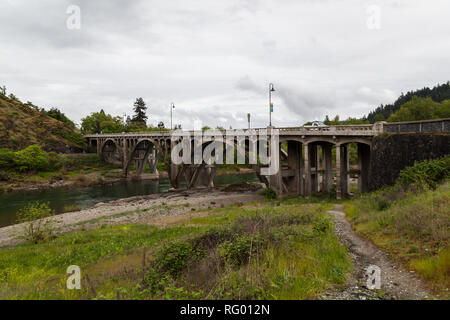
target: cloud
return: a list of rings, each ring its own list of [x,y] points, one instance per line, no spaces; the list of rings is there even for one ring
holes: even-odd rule
[[[450,1],[435,0],[432,6],[421,0],[378,0],[374,3],[381,7],[381,30],[369,30],[366,26],[366,3],[356,0],[328,1],[310,1],[234,0],[226,1],[190,0],[154,1],[84,0],[46,0],[38,1],[12,0],[0,2],[0,85],[4,85],[24,101],[28,100],[43,107],[56,106],[76,121],[99,108],[116,115],[130,114],[135,97],[142,96],[148,102],[151,122],[169,122],[169,104],[175,102],[174,122],[190,127],[194,118],[210,126],[246,127],[246,114],[251,113],[252,125],[261,127],[268,125],[268,83],[275,83],[273,122],[277,125],[294,125],[314,119],[323,119],[325,115],[361,116],[381,104],[392,102],[400,93],[448,81],[450,41],[445,41],[450,33],[447,13],[450,8]],[[70,3],[81,7],[81,30],[66,29],[67,7]]]

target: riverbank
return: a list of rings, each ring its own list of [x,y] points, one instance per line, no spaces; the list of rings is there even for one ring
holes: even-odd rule
[[[123,174],[123,170],[112,165],[100,161],[96,166],[88,165],[79,165],[82,167],[77,169],[68,171],[63,170],[51,172],[40,172],[32,174],[4,173],[7,177],[0,180],[0,194],[5,193],[27,191],[37,191],[47,189],[65,187],[86,187],[104,185],[109,185],[123,181],[129,181],[136,178],[130,177],[126,178]],[[254,173],[253,169],[244,167],[228,168],[225,167],[218,170],[216,176],[232,174],[241,174]],[[168,172],[160,170],[158,174],[144,173],[138,178],[141,180],[147,180],[168,179]]]
[[[64,213],[47,219],[48,220],[54,221],[55,230],[59,234],[75,230],[96,228],[103,225],[108,225],[130,223],[148,224],[153,223],[162,224],[169,223],[176,217],[184,215],[193,216],[200,210],[215,208],[233,204],[240,204],[263,199],[263,197],[253,192],[237,191],[239,192],[227,192],[219,190],[207,190],[203,188],[198,189],[177,191],[165,193],[131,197],[103,203],[98,203],[94,207],[83,210]],[[0,246],[14,245],[23,241],[16,237],[21,233],[26,224],[17,224],[0,228]]]

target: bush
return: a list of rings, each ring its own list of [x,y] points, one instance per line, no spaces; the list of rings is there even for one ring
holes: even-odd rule
[[[37,202],[29,204],[18,212],[18,223],[26,223],[19,237],[36,243],[47,238],[49,236],[53,234],[53,225],[54,221],[45,218],[51,217],[53,215],[53,211],[49,207],[48,203]]]
[[[36,170],[41,170],[47,168],[49,164],[47,153],[41,149],[38,145],[32,145],[28,147],[15,153],[14,160],[14,164],[17,170],[21,172]]]
[[[187,265],[189,261],[197,260],[203,256],[203,252],[188,242],[176,241],[162,248],[158,254],[157,257],[155,266],[157,270],[163,273],[167,273],[172,276],[178,275]]]
[[[0,148],[0,168],[8,169],[14,166],[14,152],[6,148],[2,148],[1,150]]]
[[[265,198],[269,200],[276,199],[277,197],[277,196],[274,190],[270,188],[265,188],[267,189],[263,189],[262,193],[263,191]]]
[[[255,253],[257,248],[263,241],[260,235],[258,234],[253,238],[246,235],[240,236],[236,238],[232,241],[226,241],[221,244],[219,248],[219,252],[224,261],[234,266],[239,266],[247,263],[251,253]]]
[[[413,166],[405,168],[401,171],[396,183],[404,187],[407,187],[411,185],[415,185],[432,188],[434,189],[438,183],[446,179],[450,178],[450,155],[437,159],[431,160],[427,160],[420,162],[416,162]]]
[[[57,170],[62,168],[66,163],[67,161],[65,157],[58,154],[54,152],[50,152],[47,154],[48,160],[48,165],[47,169],[51,171]]]

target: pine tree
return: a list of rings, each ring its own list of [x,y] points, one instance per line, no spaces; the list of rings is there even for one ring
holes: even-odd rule
[[[133,122],[142,122],[145,124],[148,118],[146,114],[147,107],[142,97],[138,98],[137,98],[134,104],[134,108],[133,109],[135,114],[134,115],[132,119]]]

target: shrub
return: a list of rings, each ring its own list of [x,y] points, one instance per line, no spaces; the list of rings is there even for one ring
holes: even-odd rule
[[[41,149],[38,145],[32,145],[28,147],[15,153],[14,160],[14,164],[18,171],[22,172],[36,170],[41,170],[47,168],[49,164],[49,159],[48,161],[47,153]]]
[[[2,148],[1,150],[0,148],[0,168],[8,169],[14,166],[14,152],[6,148]]]
[[[66,161],[65,157],[58,154],[54,152],[49,152],[47,156],[48,158],[48,165],[47,169],[51,170],[51,171],[60,169],[61,168],[65,165]]]
[[[25,223],[22,232],[18,237],[37,243],[42,240],[53,234],[53,223],[55,222],[50,219],[45,219],[53,215],[53,211],[49,207],[48,203],[34,202],[26,206],[18,212],[18,223]]]
[[[266,199],[270,200],[278,198],[277,197],[277,196],[274,190],[270,188],[265,188],[267,189],[263,189],[263,191],[262,191]]]
[[[443,157],[438,159],[428,160],[417,162],[412,166],[406,168],[401,171],[397,180],[397,184],[402,186],[407,187],[411,185],[417,185],[425,187],[429,187],[434,189],[438,183],[450,177],[450,155]]]
[[[234,266],[239,266],[244,264],[248,262],[249,257],[251,253],[256,252],[256,248],[261,245],[263,241],[259,233],[256,236],[252,238],[246,235],[240,236],[236,238],[232,241],[226,241],[221,244],[219,248],[219,252],[224,261]]]
[[[176,241],[169,244],[164,247],[160,250],[158,254],[155,262],[155,266],[157,270],[163,273],[167,273],[172,276],[178,275],[187,265],[189,261],[193,261],[197,260],[203,256],[203,251],[195,247],[189,242]]]

